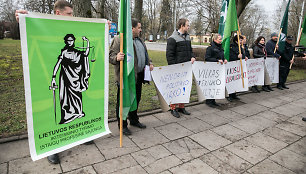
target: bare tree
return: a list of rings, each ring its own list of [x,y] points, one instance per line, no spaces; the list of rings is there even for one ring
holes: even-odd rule
[[[170,3],[172,1],[168,0],[162,0],[162,5],[160,13],[161,32],[163,34],[164,34],[166,30],[167,34],[165,37],[171,33],[172,31],[173,33],[173,28],[172,15],[172,11]]]
[[[7,0],[1,0],[0,3],[0,10],[1,8],[0,14],[0,18],[1,20],[9,23],[9,29],[11,33],[12,38],[15,39],[20,39],[18,24],[15,18],[15,11],[18,7],[19,1]]]
[[[74,12],[74,16],[79,17],[92,18],[92,13],[91,6],[92,8],[91,1],[89,0],[72,0],[73,10]]]
[[[257,37],[261,35],[265,37],[270,34],[268,32],[267,34],[268,28],[267,23],[268,25],[267,17],[262,9],[257,5],[253,3],[250,3],[245,9],[239,18],[239,22],[241,31],[241,33],[247,37],[247,44],[252,46]]]
[[[24,6],[27,10],[35,12],[46,13],[50,14],[52,13],[54,4],[56,0],[28,0],[24,2]]]
[[[204,32],[204,28],[202,20],[203,16],[202,12],[203,11],[199,10],[197,12],[197,17],[194,23],[193,24],[193,28],[195,32],[195,35],[200,38],[200,45],[202,41],[202,36]]]
[[[303,0],[294,0],[296,1],[292,1],[290,5],[289,15],[288,22],[288,29],[287,33],[291,35],[293,35],[295,40],[297,39],[300,19],[301,13],[302,8]],[[304,11],[302,15],[303,16],[305,16],[306,14],[306,10],[304,6]],[[303,5],[306,6],[306,4]]]
[[[134,8],[134,12],[133,16],[140,21],[142,21],[143,11],[143,0],[135,0]]]
[[[160,32],[161,24],[160,20],[159,20],[160,2],[155,0],[146,0],[145,3],[146,9],[146,13],[148,21],[148,30],[149,34],[152,34],[154,40],[156,39],[156,35]]]
[[[202,14],[202,21],[204,24],[204,33],[210,32],[211,33],[216,33],[218,32],[219,22],[221,10],[222,0],[193,0],[192,3],[192,7],[196,9],[196,11],[203,11],[199,14]]]
[[[288,19],[288,27],[287,34],[295,36],[294,37],[294,41],[296,41],[297,37],[297,34],[299,26],[299,18],[301,14],[302,4],[303,4],[303,0],[294,0],[296,1],[291,1],[289,8]],[[280,10],[277,10],[273,17],[276,20],[273,20],[273,24],[274,30],[273,32],[279,32],[282,19],[284,12],[285,11],[281,11],[282,7],[281,8],[282,4],[280,2],[278,5],[278,9]],[[306,14],[306,4],[304,4],[304,11],[303,16],[305,16]],[[285,4],[286,6],[287,2],[287,0]]]

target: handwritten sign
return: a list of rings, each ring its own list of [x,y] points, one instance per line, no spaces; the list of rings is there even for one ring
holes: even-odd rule
[[[265,61],[265,65],[268,72],[271,83],[279,83],[279,60],[276,58],[266,58]]]
[[[196,80],[196,85],[200,87],[201,91],[206,99],[224,99],[225,97],[225,66],[220,64],[221,63],[213,62],[209,62],[203,63],[205,62],[196,61],[192,66],[194,76]]]
[[[250,59],[246,62],[247,68],[247,69],[248,75],[247,73],[248,79],[248,86],[250,87],[256,85],[264,85],[264,58],[258,58],[256,59]]]
[[[183,103],[189,103],[190,96],[191,92],[192,82],[192,66],[191,62],[187,62],[185,63],[178,64],[172,65],[159,67],[155,67],[153,71],[151,71],[151,74],[154,82],[162,96],[168,105],[170,104]]]
[[[226,88],[229,94],[237,92],[246,91],[248,90],[248,79],[247,74],[246,61],[244,60],[242,60],[242,69],[241,66],[240,61],[237,61],[229,62],[226,64],[225,65],[225,78]],[[244,81],[244,86],[243,88],[242,78],[243,77]],[[243,68],[243,72],[242,74],[242,70]],[[243,76],[241,75],[243,74]]]

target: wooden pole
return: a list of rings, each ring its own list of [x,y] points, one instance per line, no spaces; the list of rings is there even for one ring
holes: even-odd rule
[[[276,50],[276,46],[278,46],[279,40],[282,30],[282,29],[281,27],[278,37],[277,42],[275,47],[274,52],[275,53],[277,49]]]
[[[244,87],[244,75],[243,71],[242,58],[240,58],[241,69],[242,81],[243,89]],[[239,54],[241,54],[240,39],[239,31],[237,31],[238,42]],[[238,28],[239,30],[239,26],[238,24]]]
[[[237,17],[237,22],[239,34],[239,36],[242,35],[241,32],[239,24],[239,19]],[[241,46],[244,50],[244,45],[242,44],[241,45]],[[243,53],[246,53],[244,52],[246,51],[242,50]],[[239,46],[239,48],[240,48],[240,47]]]
[[[120,147],[122,147],[123,130],[123,117],[122,119],[123,111],[123,61],[120,61]],[[123,53],[123,33],[120,33],[120,52]]]
[[[301,28],[299,35],[299,37],[297,39],[296,46],[298,46],[300,41],[301,36],[303,28]],[[293,64],[293,61],[290,65],[289,69],[291,69]],[[294,54],[292,59],[294,62],[295,57]]]

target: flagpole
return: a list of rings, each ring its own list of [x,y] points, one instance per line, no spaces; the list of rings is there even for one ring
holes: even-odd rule
[[[237,23],[238,29],[237,33],[238,41],[239,54],[241,54],[240,39],[240,30],[238,18],[237,19]],[[243,71],[242,58],[240,58],[241,69],[242,81],[243,89],[244,87],[244,75]]]
[[[300,34],[300,31],[302,27],[302,21],[303,17],[304,7],[305,0],[304,0],[302,6],[302,8],[300,16],[299,29],[298,34]],[[301,36],[299,35],[296,37],[298,38]]]
[[[122,147],[123,130],[123,117],[122,119],[123,115],[123,61],[120,61],[120,147]],[[123,33],[120,33],[120,52],[123,53]]]
[[[277,42],[275,47],[274,52],[275,53],[277,49],[276,46],[278,46],[279,40],[282,30],[282,28],[281,28],[279,33],[278,36]]]
[[[303,28],[302,27],[302,21],[304,9],[304,6],[305,0],[304,0],[302,6],[302,8],[300,18],[299,27],[297,39],[296,46],[300,44],[299,43],[301,36]],[[293,64],[293,61],[290,65],[289,69],[291,69]],[[294,62],[295,57],[294,54],[292,59]]]
[[[299,37],[297,39],[296,46],[299,45],[300,40],[303,29],[304,28],[299,28],[301,29],[299,35]],[[293,64],[293,61],[290,65],[289,69],[291,69]],[[294,62],[295,57],[294,54],[292,59]]]

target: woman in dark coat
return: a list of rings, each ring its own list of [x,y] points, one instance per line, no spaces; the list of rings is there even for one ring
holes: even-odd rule
[[[259,36],[254,43],[253,50],[253,57],[256,58],[263,58],[263,56],[266,60],[267,54],[267,52],[265,46],[265,38],[263,36]],[[273,91],[269,84],[271,84],[269,79],[268,78],[268,73],[266,69],[265,70],[265,78],[264,87],[263,85],[262,90],[268,92]],[[253,92],[259,92],[257,86],[253,86],[252,89]]]

